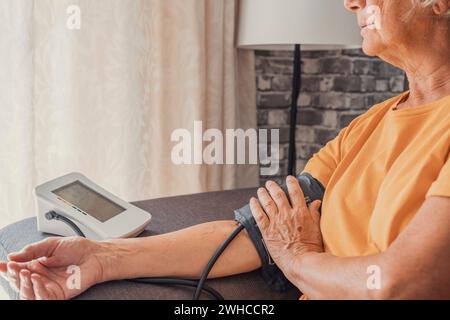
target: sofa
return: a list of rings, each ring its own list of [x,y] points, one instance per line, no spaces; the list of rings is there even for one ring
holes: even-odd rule
[[[149,226],[140,236],[144,237],[173,231],[197,224],[210,221],[232,219],[234,209],[244,206],[255,193],[255,189],[244,189],[239,190],[205,193],[134,202],[135,205],[151,213],[153,218]],[[114,281],[97,285],[91,288],[77,298],[83,300],[123,300],[127,299],[138,300],[154,299],[159,300],[187,300],[192,298],[194,289],[186,287],[141,284],[124,281]],[[207,284],[220,292],[226,300],[290,300],[299,298],[300,292],[294,287],[285,292],[277,292],[270,289],[261,277],[259,270],[253,272],[225,278],[208,280]],[[0,230],[0,260],[5,261],[8,254],[19,250],[28,244],[42,240],[50,235],[37,232],[36,218],[29,218],[6,227]],[[0,284],[5,290],[11,299],[18,299],[18,294],[11,289],[4,280],[0,278]],[[203,293],[201,299],[212,299],[209,295]]]

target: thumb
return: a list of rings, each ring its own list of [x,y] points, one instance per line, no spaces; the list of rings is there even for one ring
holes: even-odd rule
[[[8,254],[8,260],[16,262],[26,262],[43,257],[50,255],[54,250],[58,242],[57,238],[48,238],[43,241],[28,245],[19,252],[15,253]]]
[[[38,259],[39,263],[48,268],[53,268],[58,267],[65,266],[64,261],[58,256],[52,256],[48,257],[41,257]]]
[[[310,210],[314,211],[319,212],[320,207],[322,203],[322,201],[318,200],[314,201],[314,202],[310,204]]]

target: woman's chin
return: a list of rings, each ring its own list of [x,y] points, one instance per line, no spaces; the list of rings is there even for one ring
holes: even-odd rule
[[[379,53],[383,51],[383,46],[382,46],[377,43],[373,41],[367,40],[365,39],[363,42],[362,49],[364,53],[368,56],[378,56]]]

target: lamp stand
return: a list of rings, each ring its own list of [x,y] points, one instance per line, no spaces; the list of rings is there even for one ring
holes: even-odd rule
[[[296,176],[296,138],[297,116],[298,107],[297,106],[301,88],[301,73],[302,69],[301,62],[301,45],[296,43],[294,53],[294,60],[293,79],[291,99],[290,118],[289,146],[288,169],[288,174]]]

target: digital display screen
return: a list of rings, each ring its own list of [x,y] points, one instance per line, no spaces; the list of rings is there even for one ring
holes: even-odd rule
[[[102,195],[83,184],[79,181],[75,181],[75,182],[57,189],[52,192],[65,201],[81,210],[103,223],[127,210],[113,202]]]

